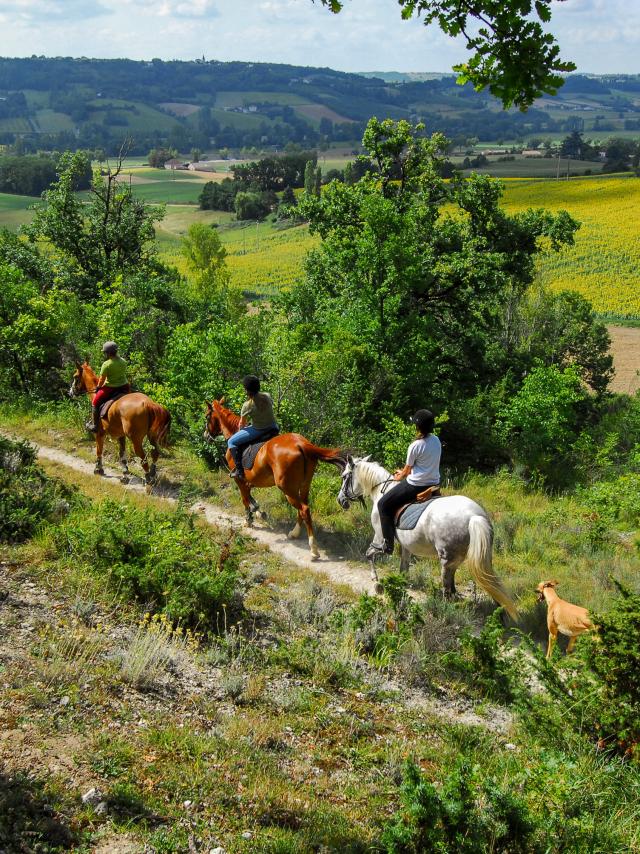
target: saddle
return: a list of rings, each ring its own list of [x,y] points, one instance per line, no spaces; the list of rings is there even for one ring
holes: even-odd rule
[[[266,432],[259,442],[253,443],[244,447],[242,450],[242,466],[245,471],[251,469],[255,461],[257,454],[265,443],[279,434],[279,429],[273,429],[272,431]]]
[[[403,530],[411,530],[415,528],[420,518],[429,505],[440,497],[442,497],[439,486],[432,486],[419,493],[415,502],[408,503],[400,507],[394,515],[394,522],[396,529]]]
[[[126,391],[121,391],[116,393],[111,397],[110,397],[101,405],[100,410],[100,419],[106,419],[108,415],[109,410],[112,404],[119,399],[131,393],[130,388]]]

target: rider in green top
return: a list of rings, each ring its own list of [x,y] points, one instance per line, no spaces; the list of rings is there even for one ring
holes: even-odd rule
[[[106,360],[101,367],[97,390],[92,401],[92,420],[85,426],[92,432],[97,433],[100,428],[100,409],[104,402],[117,394],[128,393],[130,389],[127,379],[127,363],[117,353],[117,343],[110,341],[104,344],[102,350]]]

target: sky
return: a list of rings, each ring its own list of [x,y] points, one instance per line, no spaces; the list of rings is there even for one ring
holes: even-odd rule
[[[315,0],[199,0],[0,0],[0,56],[83,56],[104,58],[127,57],[133,59],[205,59],[278,62],[309,66],[325,66],[344,71],[449,71],[454,63],[465,60],[467,53],[462,43],[444,35],[435,24],[425,28],[419,20],[402,21],[397,0],[345,0],[345,9],[335,16]],[[552,33],[558,38],[563,58],[573,60],[582,73],[640,73],[640,0],[566,0],[553,3]]]

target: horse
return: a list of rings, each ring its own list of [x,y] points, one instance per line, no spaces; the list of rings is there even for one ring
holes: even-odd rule
[[[473,577],[479,585],[516,620],[517,607],[492,568],[493,529],[486,511],[473,500],[463,495],[437,497],[427,506],[413,530],[397,530],[396,534],[402,549],[400,571],[407,572],[411,554],[438,558],[441,566],[441,577],[445,598],[455,597],[455,571],[466,557]],[[338,498],[339,505],[346,511],[352,502],[369,497],[373,502],[371,517],[375,542],[383,542],[377,503],[384,493],[394,483],[393,476],[382,466],[366,457],[357,459],[347,455],[347,463],[342,474],[342,483]],[[370,560],[372,578],[379,593],[380,587],[373,556]]]
[[[123,470],[123,482],[128,482],[129,472],[126,454],[126,438],[130,439],[135,453],[141,460],[145,475],[145,482],[149,487],[156,481],[159,448],[167,445],[171,419],[170,413],[163,407],[155,403],[142,393],[132,392],[114,401],[108,411],[106,419],[101,419],[101,428],[96,435],[96,464],[93,473],[103,476],[104,470],[102,460],[105,434],[118,439],[119,447],[119,460]],[[77,397],[83,394],[93,394],[98,388],[98,377],[88,363],[77,362],[69,391],[69,397]],[[153,464],[149,467],[143,445],[144,437],[148,437],[152,447],[151,455]]]
[[[278,435],[266,441],[257,453],[251,469],[245,470],[245,479],[236,479],[245,510],[247,523],[250,528],[253,523],[253,514],[265,517],[251,493],[251,489],[276,486],[283,492],[289,504],[297,510],[297,519],[294,528],[287,534],[290,540],[300,536],[303,523],[306,527],[312,560],[316,560],[320,555],[315,539],[309,502],[309,492],[313,476],[319,461],[330,463],[342,470],[345,464],[345,457],[339,449],[318,447],[297,432]],[[207,403],[206,425],[204,433],[205,440],[210,441],[221,434],[227,440],[240,429],[240,416],[223,406],[225,398]],[[231,452],[227,450],[225,457],[230,470],[235,467]]]

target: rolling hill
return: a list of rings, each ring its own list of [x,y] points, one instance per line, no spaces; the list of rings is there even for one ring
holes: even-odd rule
[[[570,76],[558,96],[541,98],[526,114],[515,110],[504,111],[497,100],[468,86],[457,86],[453,75],[382,73],[378,76],[349,74],[326,68],[310,68],[280,64],[204,61],[140,61],[33,57],[0,59],[0,144],[12,144],[20,136],[26,149],[92,147],[114,153],[126,137],[134,140],[130,153],[146,154],[149,148],[165,143],[184,151],[191,147],[284,146],[288,141],[316,145],[321,142],[349,142],[360,139],[363,125],[372,116],[425,121],[428,129],[441,130],[452,138],[475,137],[485,142],[555,136],[579,129],[591,136],[640,133],[640,76]]]

